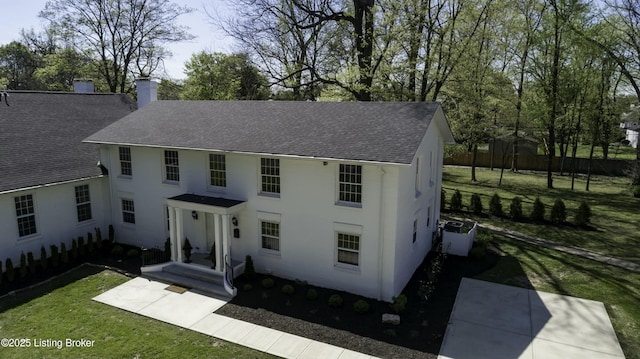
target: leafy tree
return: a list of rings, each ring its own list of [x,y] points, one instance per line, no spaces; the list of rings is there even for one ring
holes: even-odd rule
[[[267,82],[264,76],[260,74],[256,68],[250,64],[247,54],[228,55],[220,53],[208,53],[204,51],[194,55],[185,65],[187,77],[185,81],[182,93],[182,98],[188,100],[254,100],[267,99],[269,95],[267,88]]]
[[[130,81],[135,77],[147,77],[154,73],[158,67],[169,54],[163,47],[165,44],[187,40],[193,38],[184,28],[175,24],[179,16],[193,11],[186,7],[182,7],[165,0],[49,0],[39,16],[49,21],[52,28],[68,37],[76,36],[75,40],[79,48],[89,52],[90,56],[97,58],[99,71],[110,91],[124,93],[130,91]]]
[[[13,90],[39,90],[42,86],[35,76],[35,73],[41,64],[41,60],[38,56],[31,52],[27,46],[17,41],[14,41],[6,45],[0,47],[0,86]]]

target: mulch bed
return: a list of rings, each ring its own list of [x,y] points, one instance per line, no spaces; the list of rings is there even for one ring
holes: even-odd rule
[[[420,281],[427,277],[434,253],[430,253],[402,292],[408,299],[405,309],[400,313],[401,321],[400,325],[382,324],[382,313],[394,313],[390,303],[378,301],[348,293],[260,274],[250,281],[241,276],[234,282],[239,293],[231,302],[219,309],[216,313],[371,355],[384,358],[437,358],[460,282],[463,277],[472,277],[494,266],[500,256],[493,251],[489,251],[484,259],[476,260],[452,256],[447,258],[434,293],[427,303],[418,296]],[[5,281],[0,285],[0,312],[38,297],[52,290],[106,269],[116,270],[131,276],[140,275],[141,256],[112,256],[105,252],[54,269],[50,267],[46,273],[39,273],[10,284]],[[353,304],[359,300],[365,300],[370,306],[368,313],[361,314],[354,311]],[[343,300],[343,305],[337,309],[328,306],[329,296],[339,294]],[[270,288],[263,288],[262,281],[266,278],[272,278],[276,284]],[[289,284],[295,289],[293,294],[282,293],[282,286]],[[318,297],[312,300],[307,298],[307,291],[312,288],[316,290]]]
[[[496,253],[489,253],[483,260],[475,261],[465,258],[451,256],[447,258],[435,292],[428,302],[422,301],[418,295],[419,284],[429,270],[433,253],[431,253],[415,273],[403,292],[408,297],[406,309],[400,313],[401,325],[382,324],[382,313],[394,313],[389,303],[374,300],[347,293],[260,274],[254,280],[248,280],[241,275],[234,283],[238,289],[238,295],[228,304],[219,309],[216,313],[271,328],[382,358],[437,358],[460,282],[462,277],[475,275],[493,266],[498,260]],[[370,306],[369,312],[365,314],[356,313],[352,304],[361,299],[366,301]],[[328,305],[328,298],[334,294],[339,294],[344,300],[342,308],[333,308]],[[274,287],[266,289],[260,284],[264,278],[272,278],[275,282]],[[292,296],[282,293],[282,287],[288,284],[295,288],[295,292]],[[314,288],[319,296],[311,301],[306,297],[307,289]],[[244,287],[250,283],[251,289]]]

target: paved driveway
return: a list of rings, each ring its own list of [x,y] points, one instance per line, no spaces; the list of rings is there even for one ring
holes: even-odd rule
[[[603,303],[588,300],[463,278],[460,286],[438,359],[599,359],[625,359]]]

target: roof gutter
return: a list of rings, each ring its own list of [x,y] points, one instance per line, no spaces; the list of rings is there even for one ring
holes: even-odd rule
[[[323,161],[346,162],[351,162],[367,164],[384,165],[406,167],[410,167],[411,163],[388,162],[352,159],[309,156],[285,154],[254,152],[216,149],[196,148],[165,145],[146,145],[127,143],[106,142],[89,140],[85,140],[81,142],[87,143],[107,145],[128,146],[135,147],[158,148],[166,149],[187,150],[213,152],[219,152],[233,154],[241,154],[261,156],[269,156],[296,159],[310,159]]]
[[[77,182],[100,178],[104,177],[104,175],[100,175],[96,176],[88,177],[70,180],[51,183],[39,185],[8,190],[4,191],[0,191],[0,195],[8,194],[17,192],[33,190],[61,185]]]

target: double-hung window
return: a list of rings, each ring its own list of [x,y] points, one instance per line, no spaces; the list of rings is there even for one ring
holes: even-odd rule
[[[180,182],[179,163],[179,158],[178,151],[172,150],[165,150],[164,153],[165,175],[165,180],[171,182]]]
[[[135,210],[134,201],[130,199],[122,199],[122,215],[123,221],[124,223],[128,223],[135,224]]]
[[[273,194],[280,195],[280,166],[279,159],[269,158],[261,158],[261,193]]]
[[[209,154],[210,181],[210,185],[216,187],[226,187],[226,164],[225,155],[221,154]]]
[[[344,264],[354,266],[359,266],[360,242],[360,235],[352,234],[337,232],[337,262],[340,264]]]
[[[132,176],[132,168],[131,151],[130,147],[119,147],[120,172],[121,176],[125,176],[129,177]]]
[[[19,234],[20,237],[28,236],[37,233],[33,198],[31,194],[27,195],[18,196],[14,198],[17,218],[17,222]]]
[[[92,214],[90,198],[90,194],[89,185],[81,185],[75,187],[75,194],[77,213],[77,218],[79,222],[87,221],[92,219]]]
[[[358,165],[340,164],[339,169],[339,196],[338,201],[342,202],[358,204],[362,204],[362,166]]]
[[[263,249],[274,251],[280,251],[280,224],[276,222],[261,221],[261,245]]]

